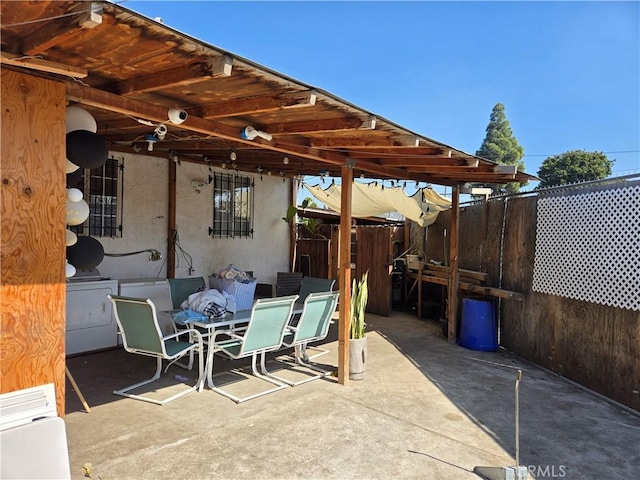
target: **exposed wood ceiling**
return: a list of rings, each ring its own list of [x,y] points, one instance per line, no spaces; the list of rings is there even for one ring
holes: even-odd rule
[[[325,174],[338,177],[343,164],[353,165],[355,177],[420,181],[444,185],[468,182],[499,183],[526,182],[534,177],[474,156],[410,131],[320,89],[305,84],[182,33],[119,5],[106,2],[63,1],[0,1],[2,68],[29,69],[32,73],[58,79],[66,84],[68,101],[89,110],[98,123],[98,133],[107,139],[111,151],[131,152],[138,151],[157,156],[220,166],[252,173],[260,172],[288,176]],[[148,123],[165,123],[168,129],[165,139],[157,141],[149,153],[145,137],[156,129]],[[272,139],[243,139],[239,134],[246,125],[268,133]],[[175,125],[168,121],[169,108],[181,108],[189,114],[184,124]],[[236,153],[235,163],[230,160],[231,151]]]

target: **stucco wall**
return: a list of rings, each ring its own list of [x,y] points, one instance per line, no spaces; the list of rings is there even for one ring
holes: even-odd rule
[[[285,215],[288,204],[288,184],[278,177],[251,175],[255,181],[254,237],[249,239],[231,238],[227,239],[211,238],[208,233],[213,214],[212,185],[207,185],[197,193],[192,185],[192,181],[207,181],[210,174],[208,167],[185,162],[177,166],[176,203],[176,220],[179,244],[176,248],[176,278],[189,276],[190,262],[193,267],[192,276],[206,276],[232,263],[240,269],[253,270],[256,277],[263,283],[275,283],[276,271],[288,271],[288,257],[289,245],[288,226],[281,218]],[[167,227],[168,209],[167,160],[141,155],[118,154],[113,155],[124,159],[123,238],[99,238],[107,253],[119,253],[155,249],[163,253],[162,261],[151,262],[147,253],[124,257],[106,257],[98,267],[102,275],[113,278],[166,277]]]

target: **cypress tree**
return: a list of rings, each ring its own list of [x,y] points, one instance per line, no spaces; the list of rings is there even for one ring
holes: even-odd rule
[[[514,136],[508,120],[505,115],[505,108],[503,104],[499,103],[494,106],[490,117],[490,121],[486,129],[486,135],[479,150],[476,153],[477,156],[505,165],[516,165],[519,171],[524,171],[525,165],[522,159],[524,155],[524,148],[520,146],[516,137]],[[514,193],[519,191],[520,187],[526,184],[512,183],[507,184],[492,184],[488,186],[492,188],[494,193]]]

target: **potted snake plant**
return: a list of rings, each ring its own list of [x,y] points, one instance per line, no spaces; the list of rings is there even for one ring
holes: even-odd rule
[[[349,379],[354,380],[359,380],[363,379],[366,368],[367,350],[367,339],[365,331],[366,326],[365,321],[365,312],[368,299],[368,286],[367,288],[368,270],[358,282],[354,279],[352,285],[350,312],[350,333],[349,356]]]

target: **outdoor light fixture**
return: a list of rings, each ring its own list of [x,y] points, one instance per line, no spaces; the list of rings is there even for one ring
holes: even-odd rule
[[[248,140],[253,140],[257,137],[260,137],[268,141],[272,141],[272,135],[269,134],[263,131],[257,130],[251,126],[247,126],[241,130],[241,138]]]
[[[235,161],[237,159],[237,155],[235,151],[233,149],[230,153],[229,157],[231,161]]]
[[[287,165],[288,163],[289,165],[289,159],[286,155],[283,159],[283,164]]]

